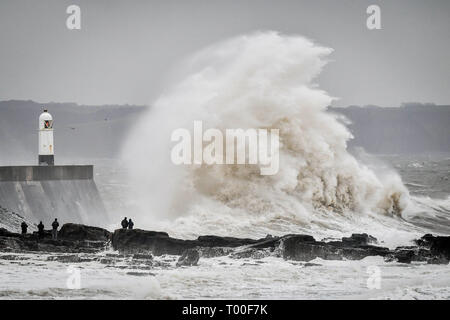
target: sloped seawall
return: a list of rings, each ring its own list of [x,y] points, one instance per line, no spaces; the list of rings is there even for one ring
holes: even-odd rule
[[[93,177],[93,165],[75,166],[18,166],[0,167],[0,205],[8,210],[19,214],[36,223],[42,221],[47,226],[57,217],[61,224],[70,222],[97,225],[106,225],[108,218],[106,211]]]

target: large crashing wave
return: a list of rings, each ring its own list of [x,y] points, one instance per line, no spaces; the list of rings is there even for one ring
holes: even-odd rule
[[[348,129],[332,114],[325,110],[333,100],[328,94],[318,88],[314,80],[325,65],[332,49],[319,46],[301,36],[284,36],[274,32],[264,32],[234,38],[209,47],[193,56],[183,67],[182,79],[158,99],[133,132],[124,151],[125,160],[129,165],[134,182],[137,186],[136,197],[142,205],[148,224],[153,225],[163,218],[171,223],[165,226],[174,233],[188,234],[209,233],[242,235],[269,232],[278,233],[306,228],[340,229],[341,224],[335,224],[339,219],[363,216],[384,216],[400,215],[407,204],[408,192],[397,175],[392,173],[381,175],[358,161],[347,150],[347,142],[353,137]],[[263,128],[280,130],[280,171],[275,176],[262,176],[255,165],[174,166],[170,159],[170,151],[174,144],[170,140],[172,131],[177,128],[193,129],[193,120],[202,120],[204,128]]]

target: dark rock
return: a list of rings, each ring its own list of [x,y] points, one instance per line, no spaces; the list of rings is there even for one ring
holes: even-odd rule
[[[107,241],[110,239],[111,233],[104,229],[97,227],[88,226],[79,224],[68,223],[63,225],[58,233],[58,237],[61,239],[84,241],[84,240],[97,241]]]
[[[193,266],[197,265],[198,261],[199,261],[200,257],[199,251],[195,249],[189,249],[185,251],[179,259],[176,265],[178,266],[176,267],[183,266]]]
[[[0,228],[0,237],[20,237],[20,234],[15,233],[11,232],[4,228]]]
[[[350,260],[360,260],[366,257],[371,256],[380,256],[384,257],[390,253],[390,251],[388,248],[368,245],[364,245],[366,246],[353,247],[355,246],[350,247],[346,247],[342,248],[342,253],[344,258]]]
[[[212,236],[201,236],[194,240],[185,240],[172,238],[165,232],[148,231],[137,229],[132,230],[122,229],[117,230],[112,234],[105,229],[76,224],[64,224],[59,233],[58,240],[52,240],[50,231],[45,231],[44,237],[40,238],[36,233],[23,235],[0,228],[0,252],[26,252],[30,251],[72,253],[96,253],[106,249],[110,239],[113,248],[123,254],[130,254],[128,257],[116,255],[99,258],[100,263],[113,264],[118,258],[131,258],[131,264],[138,268],[147,268],[152,265],[157,266],[160,261],[153,261],[153,255],[181,255],[177,265],[195,265],[201,256],[207,258],[228,255],[233,258],[246,258],[259,259],[270,255],[296,261],[310,261],[316,258],[328,260],[340,260],[344,259],[357,260],[370,256],[383,256],[388,261],[397,261],[403,263],[410,263],[414,261],[421,261],[433,264],[437,263],[444,264],[450,260],[450,237],[426,235],[416,241],[417,246],[399,247],[392,251],[387,248],[371,245],[377,239],[367,234],[353,234],[349,237],[345,237],[340,241],[316,241],[311,235],[292,234],[281,237],[268,236],[261,239],[255,239]],[[59,258],[49,258],[63,262],[84,262],[78,255],[70,255]],[[170,266],[172,262],[165,263]]]
[[[112,236],[112,245],[115,250],[118,250],[122,253],[142,253],[146,254],[151,253],[157,256],[164,254],[181,255],[186,250],[197,246],[198,242],[194,240],[182,240],[169,237],[167,233],[163,232],[148,231],[137,229],[130,230],[126,229],[117,229]]]
[[[396,261],[402,263],[410,263],[414,261],[427,262],[435,256],[431,252],[429,249],[423,247],[409,246],[401,246],[392,251],[387,255],[385,256],[385,260],[389,262]]]
[[[258,240],[245,238],[245,239],[229,237],[223,237],[207,235],[208,236],[202,236],[198,237],[197,241],[199,246],[208,247],[237,247],[250,244],[254,244],[258,242]]]
[[[150,254],[134,254],[133,257],[133,259],[146,260],[152,260],[153,258],[154,257]]]
[[[411,263],[413,258],[414,258],[415,254],[413,250],[405,249],[403,249],[397,250],[397,248],[393,254],[393,255],[396,260],[401,263]]]
[[[340,260],[344,259],[355,260],[359,260],[369,256],[384,256],[389,254],[389,249],[381,247],[373,246],[366,244],[370,236],[366,237],[353,236],[344,241],[338,241],[328,242],[316,241],[312,236],[302,235],[290,235],[282,238],[280,247],[282,248],[282,254],[284,259],[303,261],[309,261],[318,258],[326,260]]]
[[[242,251],[235,252],[231,254],[230,253],[230,258],[237,259],[243,259],[248,258],[257,259],[261,259],[270,256],[270,251],[266,249],[267,250],[260,250],[252,248],[248,249],[246,249]]]
[[[279,246],[280,242],[280,238],[279,237],[275,237],[267,238],[266,236],[266,238],[259,240],[256,243],[248,245],[247,248],[263,249],[267,248],[271,248],[273,249]]]
[[[56,261],[64,263],[75,263],[90,262],[94,260],[93,258],[85,258],[81,257],[78,255],[62,255],[60,256],[50,256],[46,259],[49,261]]]
[[[310,261],[316,258],[321,258],[325,260],[342,260],[343,258],[342,249],[331,246],[324,245],[319,243],[297,242],[293,238],[288,238],[283,240],[283,258],[288,260],[305,261]]]
[[[18,261],[27,260],[31,259],[28,257],[19,256],[15,255],[2,255],[1,257],[0,255],[0,259],[3,260],[15,261],[20,260]]]
[[[450,236],[434,236],[430,234],[426,234],[421,238],[415,241],[418,246],[428,248],[433,255],[438,256],[444,256],[448,260],[450,260]]]
[[[288,234],[283,237],[283,239],[289,238],[293,240],[295,239],[296,242],[316,242],[315,238],[313,236],[300,234]]]
[[[106,249],[107,243],[103,242],[105,241],[99,241],[85,240],[83,241],[79,241],[75,243],[76,247],[81,248],[88,248],[102,250]]]
[[[6,251],[25,252],[29,251],[52,252],[69,252],[74,253],[81,252],[85,252],[89,253],[93,252],[97,252],[105,249],[106,243],[105,241],[92,241],[88,240],[76,241],[63,239],[57,240],[53,240],[50,238],[41,238],[36,234],[26,234],[24,235],[4,232],[2,237],[0,235],[0,251]]]
[[[26,251],[31,251],[38,250],[38,245],[36,241],[27,241],[27,239],[23,237],[17,236],[13,236],[9,237],[0,237],[0,250],[5,252],[8,251],[13,251],[17,252]]]
[[[37,231],[33,232],[33,236],[37,237],[35,238],[44,239],[52,239],[52,230],[44,230],[42,234],[43,235],[39,235],[39,233]]]
[[[200,253],[200,256],[206,258],[211,258],[229,255],[229,254],[233,252],[233,249],[231,248],[217,247],[199,247],[198,249]]]
[[[307,263],[304,264],[304,267],[310,267],[319,266],[323,266],[320,264],[307,262]]]
[[[102,258],[98,261],[102,264],[105,264],[110,265],[114,263],[115,261],[115,259],[111,258]]]
[[[427,260],[427,263],[430,264],[449,264],[449,260],[446,257],[442,256],[436,256],[438,257],[433,257]]]
[[[128,272],[125,274],[129,275],[134,276],[155,276],[155,274],[150,272]]]
[[[318,243],[312,236],[306,235],[289,235],[282,238],[280,245],[282,249],[282,254],[284,259],[290,260],[303,261],[309,261],[314,259],[318,257],[335,256],[336,258],[343,259],[338,257],[336,250],[331,251],[326,248]]]
[[[376,238],[365,233],[361,234],[353,234],[349,237],[343,237],[341,242],[347,246],[357,246],[368,245],[372,243],[376,243],[377,239]]]
[[[231,248],[259,243],[263,241],[273,241],[272,239],[266,240],[244,239],[228,237],[210,236],[201,236],[194,240],[183,240],[169,237],[167,233],[141,230],[137,229],[130,230],[124,229],[117,229],[112,236],[112,245],[115,250],[118,250],[122,253],[151,253],[155,255],[169,254],[174,255],[182,255],[186,250],[198,247],[206,248],[211,247],[226,247]]]

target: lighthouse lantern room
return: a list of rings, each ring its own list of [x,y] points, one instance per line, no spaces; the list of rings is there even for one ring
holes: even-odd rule
[[[39,165],[54,165],[54,151],[53,128],[53,119],[51,115],[46,108],[40,116],[39,119]]]

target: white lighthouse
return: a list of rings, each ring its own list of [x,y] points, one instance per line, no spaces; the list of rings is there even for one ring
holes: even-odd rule
[[[46,108],[43,112],[39,118],[39,165],[54,165],[54,150],[53,127],[53,119],[50,113],[49,114]]]

